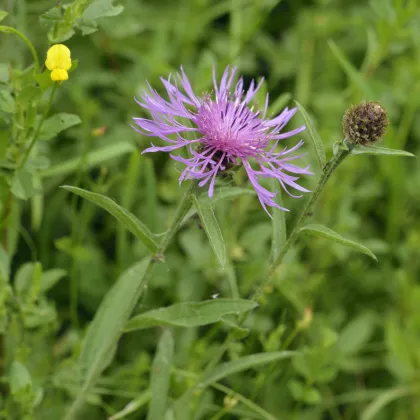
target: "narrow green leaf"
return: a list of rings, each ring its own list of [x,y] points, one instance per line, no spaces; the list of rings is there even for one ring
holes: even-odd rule
[[[83,161],[86,169],[94,167],[106,161],[116,158],[132,151],[134,147],[131,143],[125,142],[121,142],[113,144],[98,149],[91,152],[84,158],[82,156],[68,159],[53,166],[46,170],[40,171],[41,177],[65,176],[74,172],[80,167],[80,163]]]
[[[3,10],[0,10],[0,23],[8,14],[9,13]]]
[[[339,47],[335,43],[335,42],[329,39],[328,44],[333,54],[342,68],[349,78],[360,90],[365,97],[365,99],[372,99],[374,96],[372,91],[368,83],[364,77],[353,65],[347,58]]]
[[[150,383],[152,397],[149,406],[147,420],[159,420],[163,419],[167,408],[168,396],[170,385],[170,381],[172,362],[174,351],[174,340],[170,330],[165,330],[162,335],[159,341],[157,351],[152,365]]]
[[[247,188],[237,187],[221,187],[215,189],[212,197],[210,198],[206,192],[198,196],[198,200],[205,203],[206,205],[213,204],[219,201],[233,199],[239,196],[246,195],[255,195],[255,190]],[[183,223],[187,221],[194,215],[197,213],[197,208],[192,207],[184,218]]]
[[[185,404],[194,393],[196,389],[202,390],[212,384],[233,374],[238,373],[251,368],[256,368],[261,365],[293,357],[299,353],[292,351],[278,351],[276,352],[260,353],[244,357],[220,364],[212,370],[204,374],[204,375],[198,383],[183,394],[176,402],[173,409],[179,409]]]
[[[45,121],[43,125],[40,133],[39,138],[43,140],[50,140],[55,137],[61,132],[69,128],[82,122],[79,116],[77,115],[65,113],[59,113],[52,116]]]
[[[326,161],[326,157],[324,147],[321,139],[310,118],[303,106],[299,102],[295,101],[296,104],[302,114],[306,124],[306,127],[309,133],[309,137],[310,137],[313,143],[316,153],[319,164],[321,171],[325,167]]]
[[[278,255],[282,247],[286,241],[287,235],[285,217],[286,212],[277,208],[273,207],[272,210],[272,233],[271,256],[271,260],[274,261]],[[281,189],[280,189],[275,199],[276,203],[283,207],[283,205],[281,193]],[[278,184],[276,180],[272,180],[272,191],[276,191]]]
[[[403,387],[397,387],[384,392],[372,401],[364,410],[361,414],[360,420],[370,420],[375,419],[377,415],[385,406],[398,399],[404,397],[418,394],[420,388],[416,387],[411,387],[405,386]]]
[[[141,241],[144,243],[151,252],[155,252],[158,247],[153,238],[153,235],[146,226],[131,213],[119,205],[108,197],[95,193],[84,190],[80,188],[69,186],[61,186],[66,190],[78,195],[86,199],[99,206],[108,212],[127,228],[132,233]]]
[[[332,230],[322,225],[311,224],[302,227],[299,231],[308,234],[316,236],[325,238],[343,245],[352,248],[369,256],[377,261],[376,257],[369,248],[350,240],[344,238]]]
[[[363,154],[372,155],[379,155],[398,156],[402,156],[415,157],[415,155],[409,152],[401,150],[387,148],[376,146],[355,146],[351,152],[351,153],[357,155]]]
[[[144,288],[143,283],[147,276],[146,275],[151,260],[147,258],[127,269],[108,292],[103,300],[90,325],[83,343],[78,363],[80,372],[83,379],[83,385],[78,394],[76,399],[67,414],[66,419],[72,419],[80,408],[88,391],[102,372],[111,361],[119,339],[126,323]]]
[[[220,321],[223,316],[230,314],[237,314],[249,311],[258,306],[256,302],[240,299],[215,299],[199,302],[184,302],[175,304],[168,307],[152,310],[136,316],[129,320],[124,331],[129,331],[159,326],[188,327],[196,327],[211,324]]]
[[[202,223],[211,245],[222,267],[224,267],[226,262],[226,250],[225,245],[220,228],[217,221],[212,208],[210,204],[205,202],[200,202],[195,195],[192,195],[192,199],[193,203],[196,208]]]
[[[118,420],[124,418],[126,418],[129,414],[133,413],[147,403],[148,403],[151,398],[151,394],[150,390],[148,390],[142,393],[141,393],[139,397],[129,402],[123,409],[111,416],[108,420]]]
[[[255,190],[247,188],[237,187],[221,187],[214,190],[214,195],[210,198],[207,193],[208,192],[204,193],[198,197],[199,201],[207,205],[221,200],[232,199],[242,195],[255,195]]]
[[[157,183],[156,174],[153,162],[151,159],[145,159],[144,164],[144,176],[145,188],[147,215],[147,222],[150,227],[153,231],[156,231],[158,226],[158,216],[156,211],[157,207],[158,200],[157,191]]]

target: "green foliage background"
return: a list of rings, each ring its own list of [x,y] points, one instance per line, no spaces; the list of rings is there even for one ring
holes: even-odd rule
[[[76,0],[64,7],[52,0],[9,0],[1,7],[9,13],[1,23],[22,31],[34,45],[42,64],[51,43],[66,43],[78,65],[58,88],[50,114],[62,113],[45,127],[36,145],[28,172],[14,173],[12,137],[21,132],[23,142],[48,101],[48,72],[37,81],[41,87],[34,91],[32,56],[22,40],[0,28],[0,208],[2,233],[0,311],[2,339],[0,417],[8,419],[61,419],[82,386],[77,366],[83,336],[106,293],[124,270],[148,255],[148,249],[105,211],[59,187],[64,183],[109,196],[136,215],[153,233],[163,233],[186,186],[178,187],[179,166],[164,154],[139,155],[151,141],[130,128],[132,116],[147,116],[133,99],[149,83],[161,90],[159,78],[184,67],[196,92],[210,92],[212,64],[220,75],[227,64],[237,65],[247,81],[264,76],[274,112],[298,100],[311,115],[330,158],[334,142],[341,140],[341,119],[346,108],[365,99],[380,102],[388,111],[390,126],[382,146],[420,153],[420,121],[417,117],[420,93],[420,6],[417,0],[210,0],[148,1]],[[371,248],[380,262],[322,238],[303,235],[287,256],[246,323],[248,334],[240,331],[228,342],[225,363],[257,353],[297,349],[298,355],[261,364],[192,389],[197,380],[209,371],[232,325],[224,319],[206,326],[185,328],[147,328],[124,334],[112,362],[89,392],[79,419],[204,419],[401,420],[420,419],[420,249],[420,175],[418,158],[349,156],[329,182],[309,222],[322,224]],[[210,300],[213,296],[249,299],[270,255],[272,224],[253,195],[248,194],[217,202],[214,207],[228,252],[225,268],[221,268],[196,217],[185,223],[166,253],[166,262],[158,265],[136,309],[136,314],[181,302]],[[292,226],[304,201],[285,197],[287,227]],[[315,176],[304,181],[311,190],[320,174],[310,140],[305,146]],[[245,175],[239,172],[234,185],[247,188]],[[8,277],[18,301],[10,300]],[[293,125],[302,124],[302,115],[295,116]],[[28,84],[33,88],[19,95]]]

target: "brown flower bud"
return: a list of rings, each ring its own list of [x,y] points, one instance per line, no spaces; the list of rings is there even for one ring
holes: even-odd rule
[[[345,136],[350,143],[357,145],[367,146],[380,140],[385,134],[388,124],[388,120],[386,111],[378,102],[364,102],[360,104],[351,106],[346,112],[343,119],[343,131]]]

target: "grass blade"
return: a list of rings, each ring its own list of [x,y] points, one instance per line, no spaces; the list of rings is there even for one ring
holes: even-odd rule
[[[326,162],[326,156],[323,144],[321,139],[310,118],[303,106],[299,102],[295,101],[296,104],[303,116],[310,137],[313,143],[316,153],[320,168],[322,170],[324,169]]]
[[[272,210],[272,233],[271,256],[271,260],[274,261],[277,257],[285,242],[286,242],[287,236],[285,217],[286,212],[277,208],[273,207]],[[280,189],[275,199],[276,203],[283,207],[283,205],[281,193],[281,189]],[[272,184],[272,192],[277,188],[277,181],[273,179]]]
[[[408,396],[418,393],[418,388],[410,387],[399,387],[397,388],[391,389],[383,393],[370,403],[361,414],[361,420],[370,420],[374,419],[377,415],[384,407],[397,399]]]
[[[374,98],[373,93],[368,83],[364,77],[353,65],[347,58],[342,51],[333,40],[329,40],[328,44],[333,54],[340,65],[349,78],[359,89],[367,101],[368,100]]]
[[[233,374],[238,373],[251,368],[256,368],[261,365],[293,357],[299,353],[292,351],[275,351],[277,352],[259,353],[220,364],[212,370],[206,373],[197,384],[184,393],[174,404],[174,410],[181,409],[182,407],[194,393],[198,389],[202,390],[212,384]]]
[[[158,344],[156,355],[153,361],[151,375],[151,391],[152,397],[149,406],[147,420],[159,420],[163,419],[167,408],[168,395],[170,384],[171,368],[174,351],[174,340],[170,330],[165,330]]]

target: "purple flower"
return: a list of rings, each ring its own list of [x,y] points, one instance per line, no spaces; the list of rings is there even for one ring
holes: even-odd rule
[[[268,94],[262,111],[250,107],[250,102],[261,86],[262,81],[257,85],[252,81],[248,90],[244,91],[242,77],[233,89],[233,81],[236,71],[228,66],[223,75],[219,86],[216,81],[214,68],[213,71],[214,95],[205,94],[201,97],[196,96],[182,67],[180,75],[173,79],[169,75],[168,80],[161,78],[170,100],[165,100],[149,85],[149,91],[143,93],[137,103],[150,112],[153,119],[134,118],[136,130],[144,135],[159,137],[169,145],[148,147],[143,153],[160,151],[169,152],[185,147],[189,150],[191,158],[169,155],[186,166],[179,178],[180,182],[186,179],[198,179],[200,187],[208,184],[208,196],[213,195],[215,181],[217,174],[233,166],[243,165],[264,209],[268,213],[266,206],[276,207],[288,211],[273,200],[277,192],[271,192],[259,184],[260,178],[275,178],[289,195],[297,197],[288,191],[288,186],[303,192],[309,191],[296,183],[301,174],[311,174],[309,167],[301,168],[291,163],[305,155],[292,154],[303,145],[302,140],[289,149],[285,148],[281,151],[275,151],[279,141],[304,131],[305,125],[288,132],[280,133],[285,126],[296,112],[298,108],[290,109],[286,108],[281,114],[273,118],[266,118],[268,103]]]

